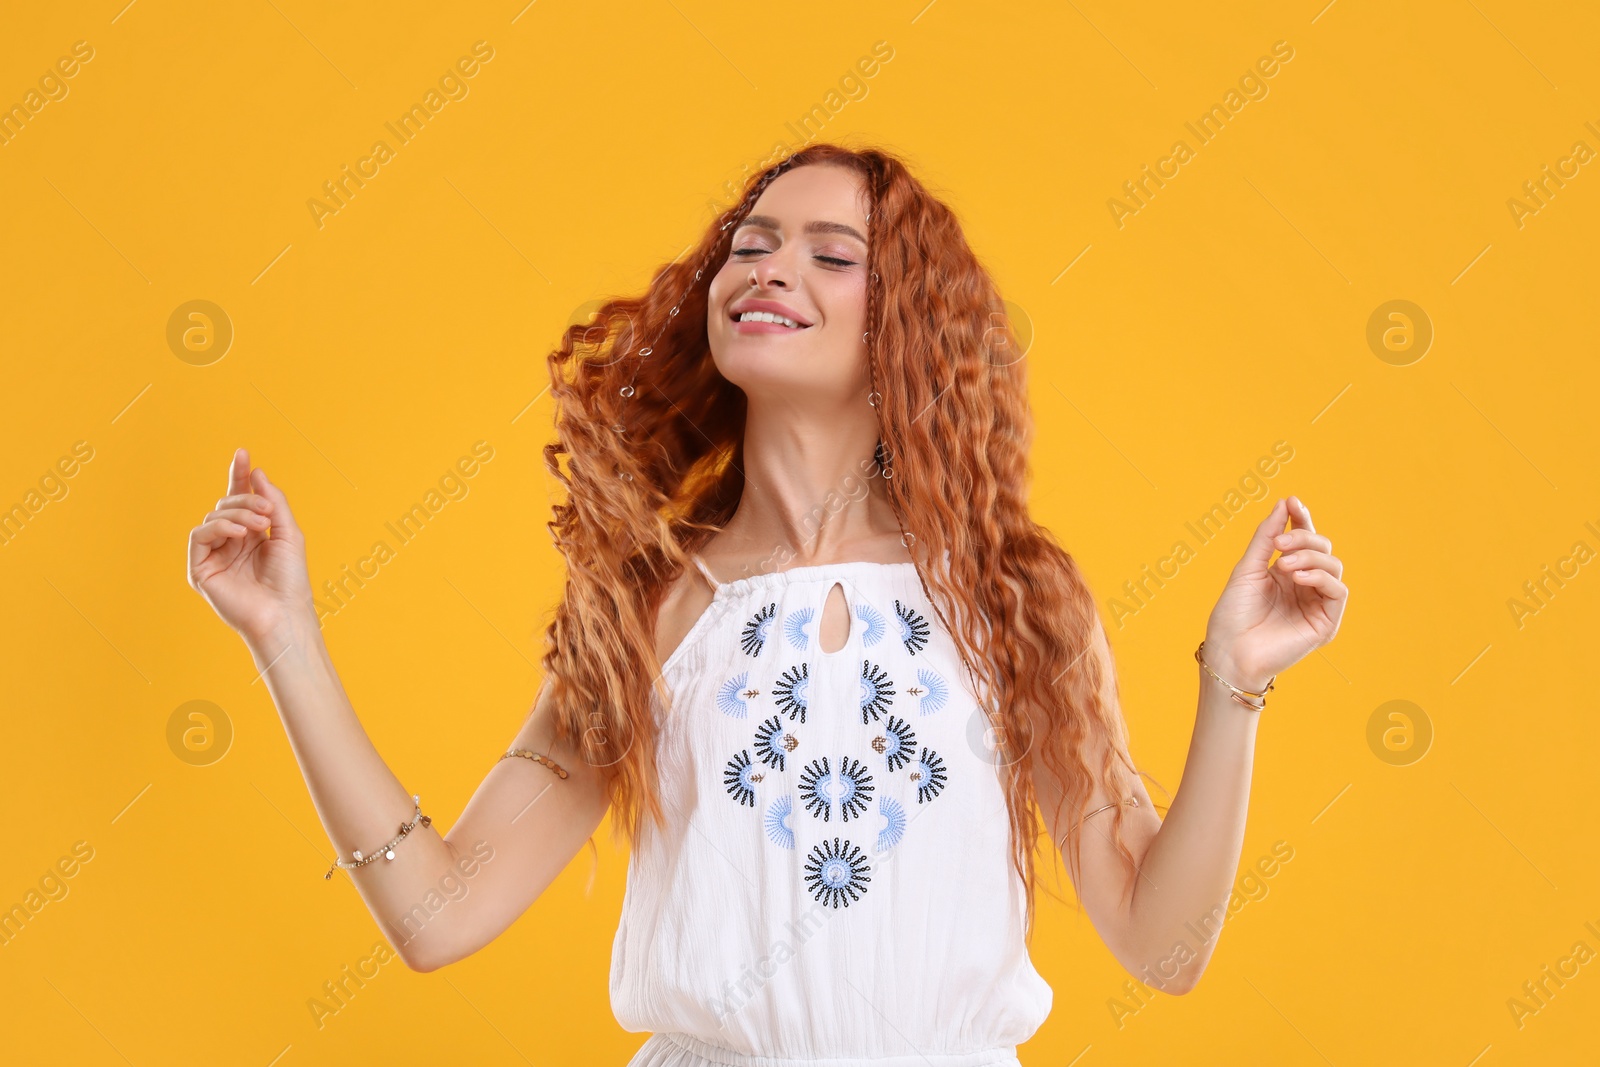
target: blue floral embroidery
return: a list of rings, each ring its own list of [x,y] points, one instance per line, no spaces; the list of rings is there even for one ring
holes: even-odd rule
[[[884,735],[874,738],[873,747],[886,757],[888,771],[894,771],[908,763],[916,749],[916,736],[904,720],[890,714]]]
[[[803,607],[787,615],[784,621],[784,630],[786,638],[791,646],[798,651],[803,651],[807,648],[809,641],[809,635],[806,629],[814,617],[814,610],[809,607]]]
[[[757,690],[746,690],[748,679],[748,672],[742,672],[722,683],[716,694],[715,701],[719,709],[729,716],[735,718],[745,718],[748,713],[747,700],[760,694]]]
[[[792,720],[797,718],[799,722],[804,723],[809,704],[809,663],[802,663],[797,667],[792,667],[784,671],[773,691],[773,695],[777,698],[778,707],[789,715]]]
[[[920,685],[910,687],[907,691],[908,695],[920,698],[920,714],[927,715],[936,713],[946,705],[950,692],[948,683],[936,672],[927,668],[918,668],[917,678]]]
[[[784,734],[780,737],[782,726],[782,719],[778,715],[760,724],[756,731],[754,748],[758,759],[763,763],[782,771],[784,767],[785,752],[796,747],[798,741],[790,735]]]
[[[917,783],[918,803],[930,801],[942,791],[947,783],[946,766],[942,758],[934,751],[924,747],[918,764],[909,777]]]
[[[917,612],[896,599],[895,610],[899,624],[900,638],[909,653],[913,655],[927,646],[929,640],[930,628],[926,620]]]
[[[739,804],[755,807],[754,785],[764,779],[764,774],[752,763],[747,750],[742,750],[727,762],[724,774],[724,784],[728,793]]]
[[[878,719],[883,711],[887,710],[894,697],[894,686],[887,673],[879,666],[864,660],[861,673],[859,695],[863,724]]]
[[[884,616],[869,604],[865,603],[859,603],[855,610],[856,615],[865,626],[862,639],[864,646],[869,647],[873,646],[884,637],[887,629]]]
[[[809,663],[803,654],[815,647],[817,609],[809,605],[781,615],[776,601],[760,606],[741,626],[738,640],[743,654],[758,658],[774,636],[797,657],[773,682],[768,704],[752,669],[734,672],[715,688],[714,701],[721,713],[733,719],[749,720],[754,705],[756,725],[749,745],[724,763],[723,788],[736,804],[758,811],[763,831],[777,848],[798,849],[795,814],[800,808],[825,823],[867,819],[869,811],[879,816],[871,837],[857,844],[841,837],[826,838],[807,851],[803,882],[818,902],[838,909],[861,900],[871,880],[870,856],[888,853],[906,839],[909,824],[908,797],[888,795],[880,787],[884,773],[907,772],[920,806],[940,797],[950,782],[947,759],[920,742],[908,719],[935,714],[949,708],[955,685],[930,663],[902,672],[889,653],[879,653],[879,660],[862,659],[858,693],[863,725],[876,722],[867,761],[840,754],[796,763],[797,780],[787,777],[787,757],[798,750],[799,740],[787,722],[805,723],[810,709]],[[863,647],[877,646],[890,634],[889,620],[908,656],[928,650],[933,634],[928,615],[909,602],[895,599],[893,616],[864,601],[852,607]],[[769,801],[756,796],[768,773],[784,776],[767,785]],[[916,679],[906,686],[903,675],[913,673]],[[888,668],[903,679],[897,687]],[[906,700],[919,709],[912,714]]]
[[[848,822],[851,818],[860,816],[869,806],[874,789],[871,776],[867,771],[866,765],[848,756],[840,757],[838,778],[839,788],[839,803],[842,821]]]
[[[773,842],[781,847],[792,850],[797,846],[795,833],[789,821],[793,811],[793,801],[790,795],[786,793],[776,798],[768,808],[765,817],[766,834]]]
[[[825,756],[811,761],[802,771],[800,777],[802,802],[807,811],[827,822],[831,816],[831,786],[833,778],[829,768],[829,759]]]
[[[884,795],[879,799],[879,814],[884,820],[884,826],[880,829],[877,840],[877,852],[881,854],[887,851],[900,841],[904,834],[907,823],[903,806],[890,796]]]
[[[817,901],[838,908],[859,900],[870,880],[870,868],[860,847],[836,837],[830,842],[825,841],[813,847],[807,857],[805,881]]]
[[[776,614],[776,604],[772,603],[759,610],[745,625],[741,640],[741,648],[750,656],[758,656],[766,641],[773,620]]]

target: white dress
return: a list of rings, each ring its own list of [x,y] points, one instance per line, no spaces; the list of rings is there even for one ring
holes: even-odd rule
[[[1023,934],[1024,888],[1010,861],[1007,811],[998,769],[983,740],[988,723],[973,699],[952,640],[932,611],[914,563],[857,562],[794,568],[726,582],[663,667],[675,704],[658,733],[661,799],[669,828],[656,832],[647,819],[631,858],[610,969],[610,1004],[624,1030],[653,1032],[628,1067],[797,1067],[824,1059],[832,1067],[1020,1067],[1014,1047],[1032,1036],[1050,1012],[1053,991],[1031,964]],[[822,652],[817,636],[825,599],[837,583],[847,600],[852,629],[843,648]]]

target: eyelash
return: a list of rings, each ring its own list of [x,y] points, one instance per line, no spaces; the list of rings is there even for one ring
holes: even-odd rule
[[[841,266],[849,266],[856,265],[855,261],[846,260],[835,257],[821,256],[820,255],[815,258]],[[764,253],[769,250],[754,248],[749,248],[747,249],[739,249],[732,252],[731,255],[737,257],[751,254]]]

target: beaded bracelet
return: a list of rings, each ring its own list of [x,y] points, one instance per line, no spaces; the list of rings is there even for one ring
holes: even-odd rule
[[[333,865],[325,875],[325,880],[330,879],[335,869],[351,870],[367,865],[381,857],[391,862],[394,858],[394,846],[406,837],[418,825],[431,826],[431,817],[421,813],[420,795],[413,795],[413,800],[416,806],[412,821],[400,824],[398,835],[373,853],[364,857],[362,851],[357,850],[352,853],[354,862],[346,862],[336,857]]]
[[[568,773],[552,759],[541,753],[525,749],[512,749],[501,756],[500,760],[511,757],[522,757],[543,764],[549,768],[562,779],[567,779]]]

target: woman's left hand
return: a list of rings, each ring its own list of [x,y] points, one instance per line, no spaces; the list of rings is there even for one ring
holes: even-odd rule
[[[1203,657],[1222,678],[1249,692],[1260,692],[1271,678],[1335,637],[1349,595],[1341,580],[1343,563],[1331,553],[1331,540],[1314,529],[1309,512],[1297,496],[1278,501],[1257,529],[1240,562],[1236,565],[1208,621]],[[1286,553],[1272,563],[1275,548]],[[1291,527],[1284,532],[1285,512]]]

